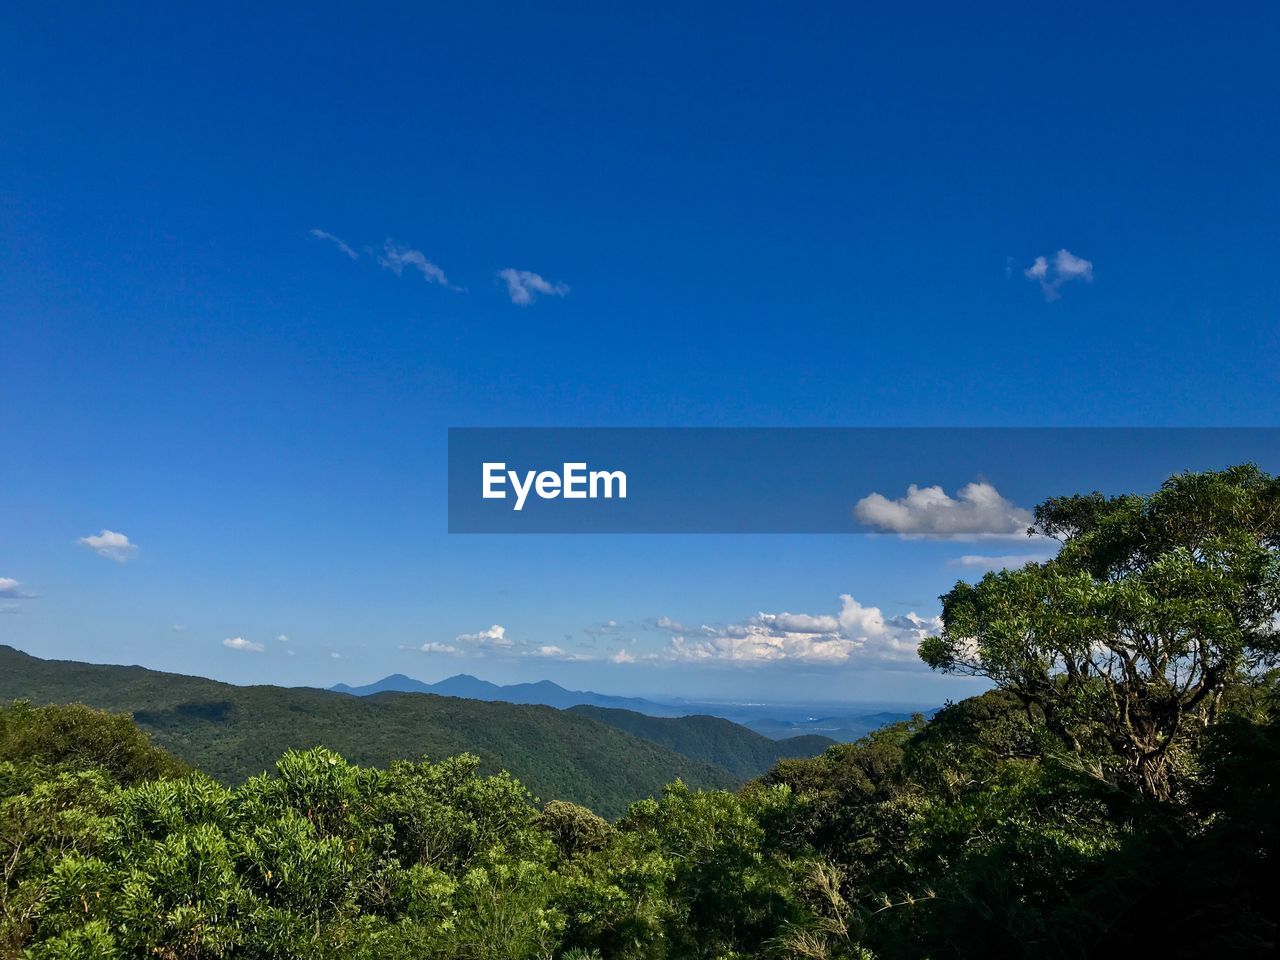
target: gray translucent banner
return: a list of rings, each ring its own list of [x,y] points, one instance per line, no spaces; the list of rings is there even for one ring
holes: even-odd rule
[[[1051,496],[1100,491],[1109,494],[1152,490],[1171,474],[1252,462],[1271,472],[1280,472],[1280,428],[1099,429],[1019,428],[802,428],[454,428],[449,431],[449,531],[455,533],[871,533],[967,539],[1021,536],[1035,504]]]

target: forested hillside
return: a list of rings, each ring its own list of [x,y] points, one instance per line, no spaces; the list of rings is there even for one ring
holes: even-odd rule
[[[723,767],[743,779],[761,775],[780,759],[815,756],[836,742],[828,737],[809,735],[781,740],[773,740],[736,723],[710,716],[689,716],[677,718],[652,717],[633,711],[585,705],[571,707],[569,712],[584,716],[664,746],[689,758]]]
[[[1264,690],[1233,705],[1194,759],[1202,778],[1176,805],[1155,804],[1063,764],[1052,733],[1012,695],[996,692],[943,709],[933,721],[893,726],[860,743],[834,746],[817,759],[787,761],[737,793],[670,787],[660,799],[639,801],[615,824],[563,800],[537,805],[517,780],[477,775],[477,760],[463,756],[428,765],[400,761],[385,771],[355,767],[324,749],[283,755],[271,773],[231,789],[191,772],[152,746],[130,721],[71,706],[0,708],[0,835],[6,844],[5,897],[0,902],[0,959],[119,960],[148,957],[415,960],[422,958],[537,960],[716,960],[730,956],[807,960],[914,960],[930,956],[1060,958],[1140,956],[1258,958],[1274,956],[1277,902],[1266,893],[1279,847],[1280,731]]]
[[[695,787],[728,787],[740,782],[741,777],[585,717],[547,707],[482,702],[420,694],[380,694],[363,699],[311,688],[240,687],[205,679],[130,667],[43,660],[0,646],[0,700],[26,698],[36,703],[80,703],[129,715],[166,750],[230,786],[271,768],[285,750],[325,746],[360,764],[385,767],[395,760],[438,759],[466,752],[479,757],[483,773],[508,770],[539,797],[584,803],[606,816],[618,816],[629,802],[658,793],[663,785],[677,778]]]

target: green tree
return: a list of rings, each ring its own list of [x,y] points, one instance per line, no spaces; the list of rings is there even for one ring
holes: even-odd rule
[[[113,714],[78,704],[55,704],[36,707],[23,699],[0,708],[0,760],[37,761],[54,768],[97,769],[113,780],[125,786],[162,777],[179,777],[191,772],[190,768],[154,745],[127,715]]]
[[[1234,685],[1255,681],[1262,667],[1275,663],[1280,642],[1275,620],[1280,609],[1280,481],[1248,464],[1221,471],[1176,475],[1153,494],[1107,497],[1097,494],[1050,499],[1037,508],[1031,532],[1062,541],[1058,555],[1048,562],[988,574],[976,585],[960,582],[942,598],[944,631],[921,645],[921,657],[934,669],[985,676],[1021,698],[1087,769],[1162,802],[1176,793],[1189,750],[1218,714],[1224,693]]]
[[[0,761],[0,958],[15,954],[26,942],[47,898],[55,872],[67,859],[92,853],[103,844],[115,786],[97,770],[55,771],[40,763]]]
[[[762,788],[737,795],[719,791],[696,793],[678,781],[667,788],[661,800],[644,800],[633,804],[620,826],[641,851],[657,855],[667,869],[666,890],[673,910],[665,934],[671,957],[690,958],[731,956],[752,950],[778,935],[786,924],[804,919],[805,911],[795,895],[795,885],[802,867],[771,846],[764,823],[791,806],[791,792],[785,787]]]

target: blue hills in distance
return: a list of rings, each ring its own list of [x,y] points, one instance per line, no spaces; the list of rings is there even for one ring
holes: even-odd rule
[[[388,692],[412,692],[486,701],[498,701],[516,704],[553,706],[562,709],[580,705],[587,705],[631,710],[653,716],[681,716],[690,713],[688,709],[672,704],[663,704],[641,698],[612,696],[586,691],[572,691],[548,680],[508,685],[500,685],[466,674],[459,674],[431,684],[402,674],[393,674],[367,685],[355,686],[339,683],[329,689],[359,697]]]
[[[885,705],[825,704],[805,709],[796,705],[701,702],[674,700],[668,702],[571,690],[547,680],[506,685],[497,684],[466,674],[459,674],[431,684],[402,674],[393,674],[367,685],[353,686],[341,683],[331,687],[332,691],[357,696],[394,692],[421,693],[475,700],[549,706],[561,709],[588,706],[631,711],[653,717],[671,718],[704,715],[730,720],[774,740],[814,735],[842,742],[853,741],[882,726],[910,718],[914,711],[909,708],[886,709]],[[934,710],[924,710],[930,716]]]

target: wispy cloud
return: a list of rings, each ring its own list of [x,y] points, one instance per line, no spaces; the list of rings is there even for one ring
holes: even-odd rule
[[[423,251],[387,238],[375,261],[383,268],[400,277],[407,271],[419,273],[425,281],[459,292],[465,292],[465,288],[453,284],[442,267],[427,256]],[[536,272],[508,267],[498,271],[496,276],[505,286],[507,295],[513,304],[524,306],[532,304],[541,296],[565,297],[570,293],[570,287],[562,282],[551,282]],[[341,237],[319,228],[312,228],[307,232],[312,238],[330,244],[353,261],[360,259],[360,253]],[[365,252],[372,256],[373,252],[366,245]]]
[[[620,629],[620,624],[615,619],[610,619],[584,628],[582,632],[588,636],[594,638],[607,637],[616,635]]]
[[[326,231],[314,228],[308,232],[311,236],[317,239],[331,243],[340,251],[354,261],[359,259],[359,254],[350,246],[340,238]]]
[[[458,634],[450,644],[433,641],[423,643],[416,648],[423,653],[475,658],[482,657],[494,657],[505,659],[532,657],[546,659],[571,660],[591,660],[597,657],[570,652],[556,644],[540,644],[533,641],[511,638],[503,625],[495,624],[487,629],[473,633]],[[566,634],[566,640],[572,639]]]
[[[914,484],[910,485],[905,496],[893,500],[879,493],[870,494],[855,505],[854,514],[859,521],[878,530],[908,536],[954,539],[990,537],[1007,537],[1025,533],[1032,521],[1032,514],[1003,497],[992,484],[976,481],[961,488],[953,499],[941,486],[920,487]]]
[[[530,271],[507,268],[498,272],[497,277],[505,282],[510,300],[514,304],[524,306],[531,304],[537,299],[537,295],[565,297],[571,290],[565,283],[551,283],[538,274]]]
[[[458,648],[452,645],[433,642],[429,642],[421,645],[420,650],[424,653],[432,653],[453,655],[459,653]]]
[[[77,542],[100,556],[119,562],[125,562],[133,558],[136,554],[138,549],[137,545],[131,542],[126,534],[104,529],[97,535],[92,535],[79,538]]]
[[[1051,260],[1045,256],[1037,256],[1031,266],[1023,271],[1025,277],[1039,283],[1047,301],[1053,301],[1061,296],[1060,290],[1063,285],[1074,280],[1080,280],[1089,284],[1093,279],[1093,263],[1064,249],[1060,249]]]
[[[34,599],[36,595],[26,591],[21,586],[20,582],[14,578],[0,577],[0,598],[13,600],[22,599]]]
[[[657,618],[650,623],[658,629],[677,634],[683,634],[693,632],[696,628],[687,625],[681,622],[664,615]]]
[[[970,569],[984,570],[1018,569],[1030,563],[1041,563],[1053,558],[1053,554],[1043,553],[1035,554],[977,555],[964,555],[948,561],[948,566]]]
[[[427,282],[435,283],[449,289],[458,289],[450,283],[443,269],[428,259],[420,250],[398,245],[389,239],[385,242],[383,254],[378,259],[379,264],[394,273],[398,278],[406,269],[418,271]]]
[[[247,640],[241,637],[227,638],[222,641],[222,645],[227,648],[232,650],[244,652],[263,653],[265,648],[262,644]]]
[[[406,270],[419,272],[427,282],[434,283],[453,290],[462,289],[451,284],[442,268],[431,260],[420,250],[396,243],[390,239],[386,239],[382,252],[375,258],[379,265],[400,277]],[[360,254],[341,238],[327,231],[315,228],[308,231],[313,238],[330,243],[353,261],[360,259]],[[365,252],[372,255],[370,248],[366,246]]]

